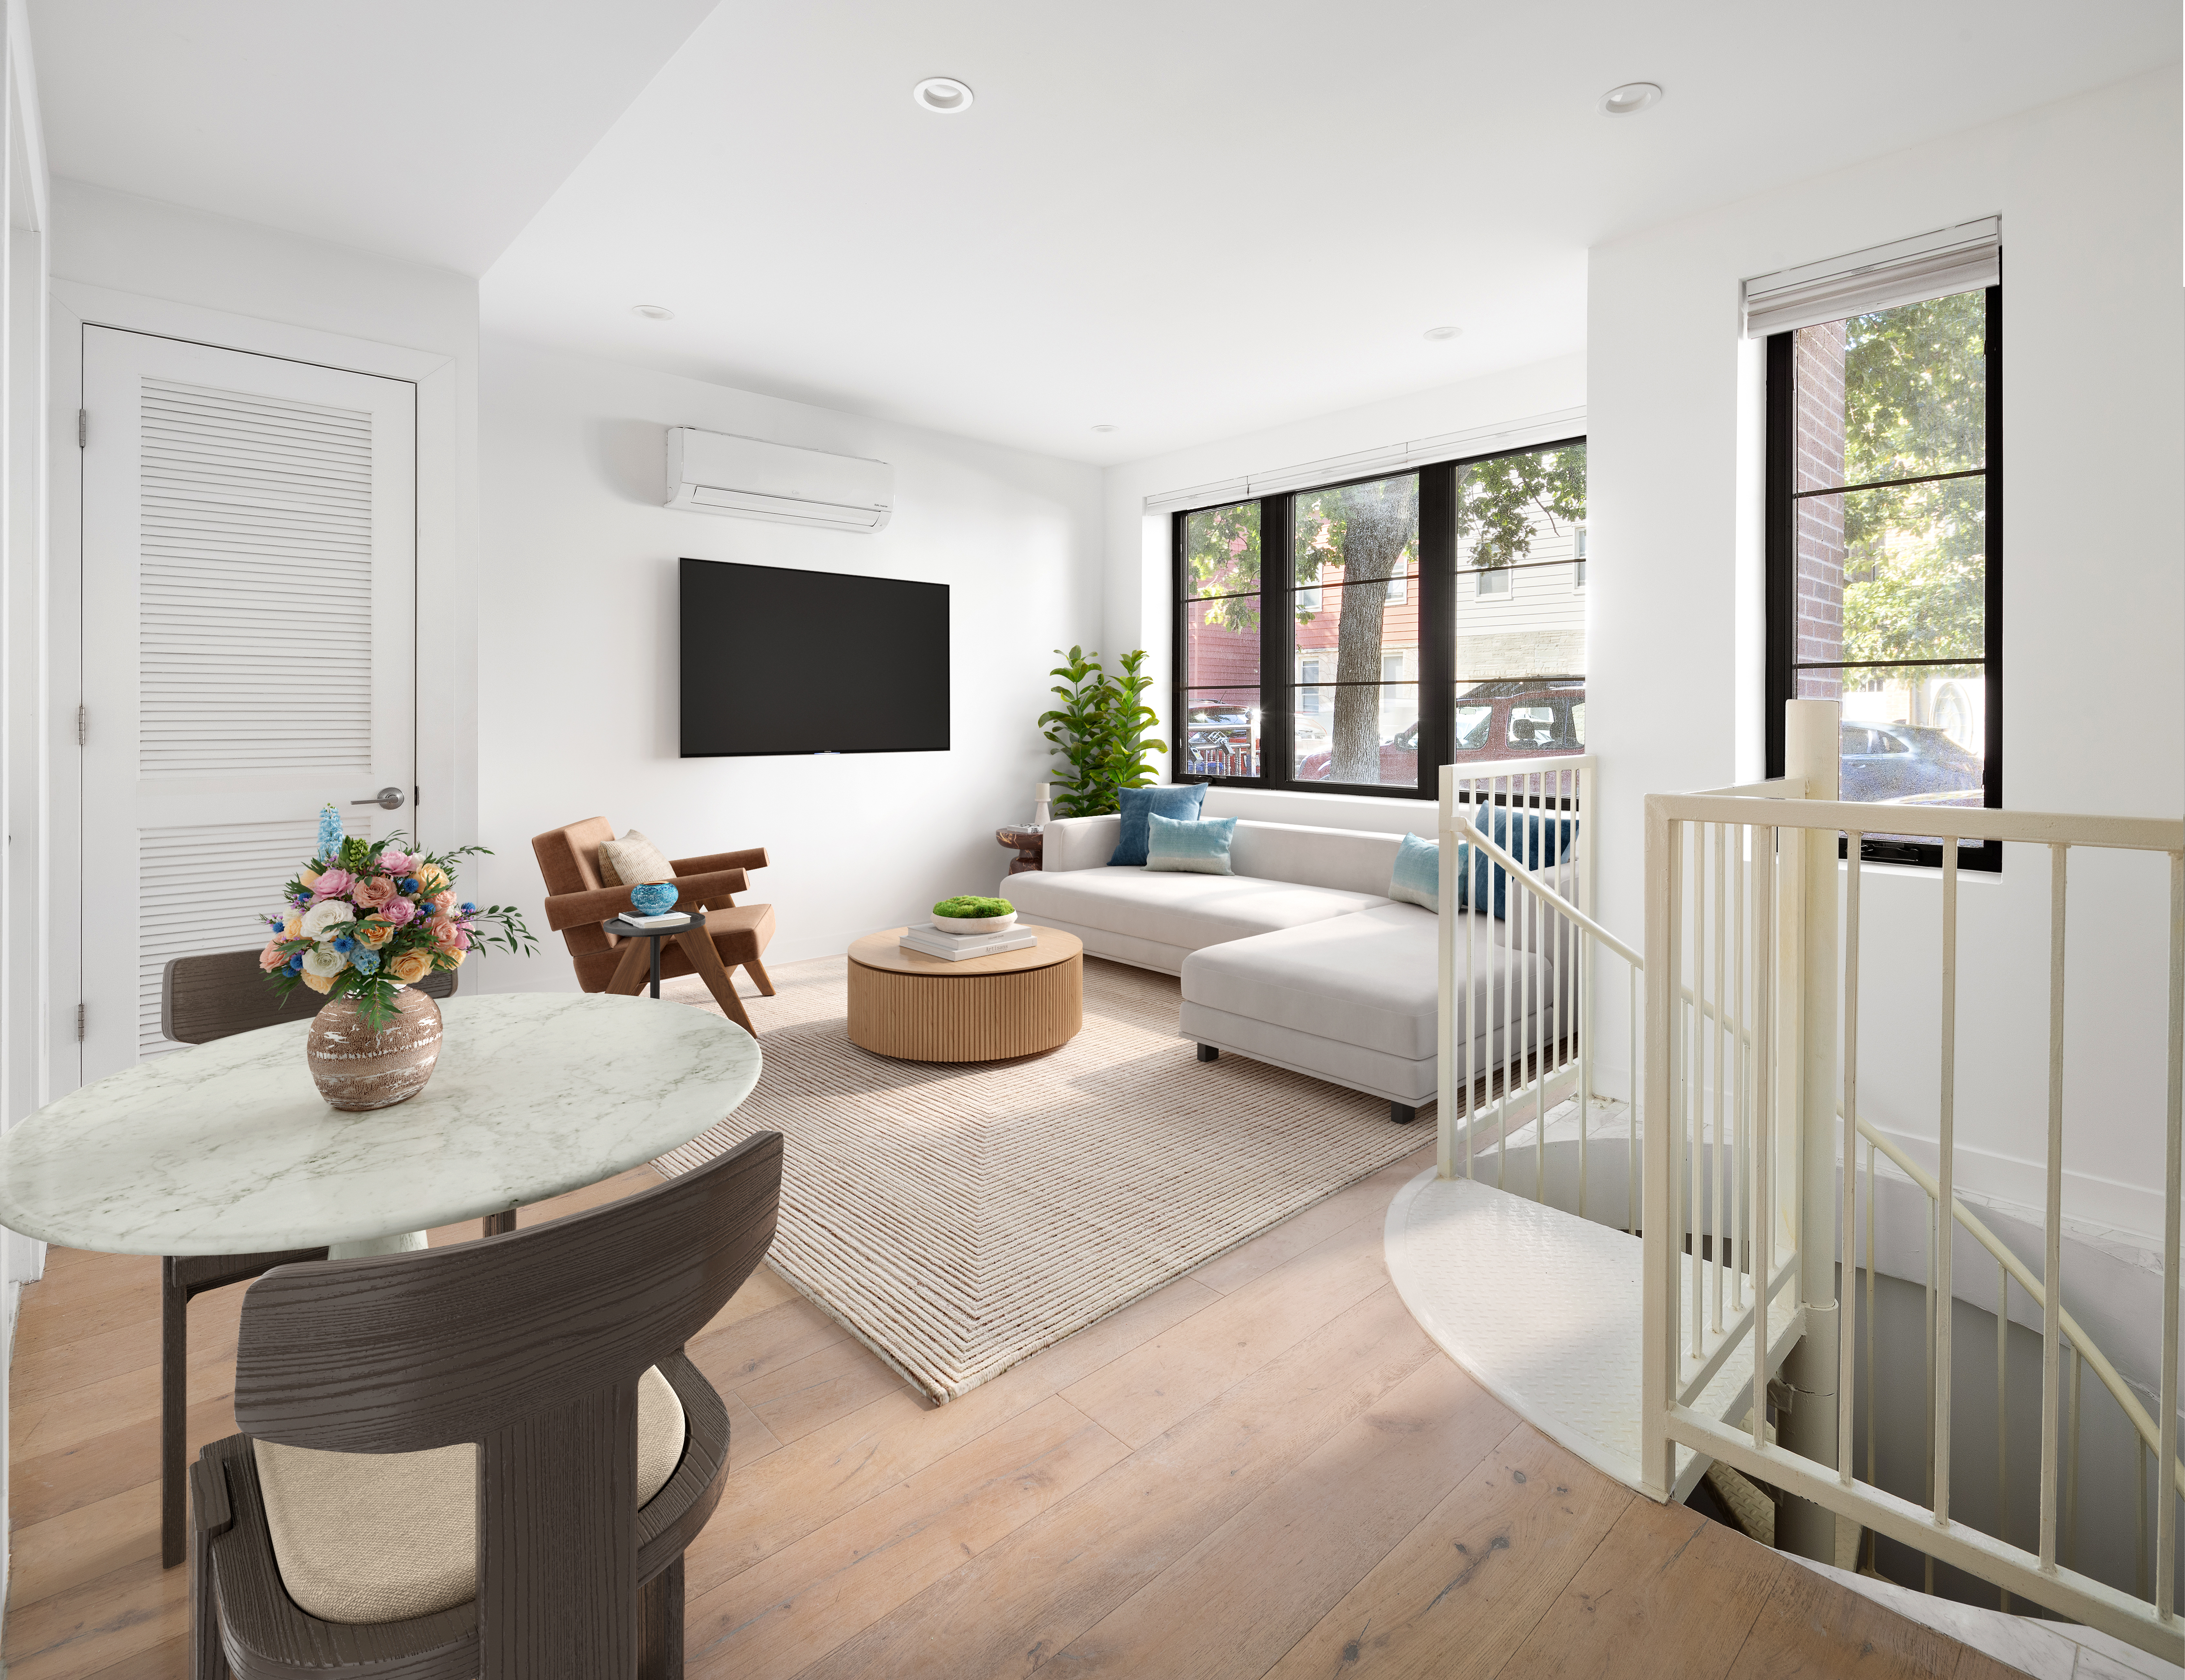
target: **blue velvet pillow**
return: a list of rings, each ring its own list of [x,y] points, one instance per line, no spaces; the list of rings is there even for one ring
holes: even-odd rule
[[[1121,825],[1119,843],[1109,860],[1110,866],[1144,867],[1148,860],[1148,816],[1158,815],[1175,820],[1193,821],[1199,818],[1207,784],[1194,783],[1121,790],[1120,793]]]
[[[1521,813],[1513,825],[1508,807],[1478,807],[1472,818],[1472,825],[1509,850],[1530,870],[1563,861],[1574,837],[1575,823],[1571,818],[1544,818],[1537,813]],[[1478,847],[1461,848],[1470,857],[1470,868],[1460,858],[1460,908],[1482,909],[1491,904],[1492,917],[1506,920],[1506,870]]]
[[[1237,819],[1173,820],[1156,813],[1148,817],[1148,851],[1146,868],[1150,871],[1165,870],[1217,874],[1232,874],[1230,851]]]
[[[1394,865],[1388,895],[1392,899],[1413,903],[1439,913],[1439,844],[1407,833],[1404,835]]]

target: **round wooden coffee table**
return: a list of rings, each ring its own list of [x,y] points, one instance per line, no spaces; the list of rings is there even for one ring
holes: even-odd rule
[[[1046,928],[1025,927],[1037,936],[1037,945],[998,954],[954,962],[900,948],[901,928],[858,939],[848,951],[848,1037],[860,1048],[900,1059],[945,1063],[998,1060],[1053,1049],[1074,1036],[1082,1025],[1082,944],[1075,935]]]

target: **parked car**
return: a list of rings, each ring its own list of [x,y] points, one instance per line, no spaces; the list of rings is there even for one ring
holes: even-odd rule
[[[1456,695],[1453,761],[1459,763],[1503,761],[1584,752],[1584,680],[1573,679],[1509,679],[1474,684]]]
[[[1379,785],[1412,786],[1417,782],[1417,726],[1415,723],[1379,744]],[[1330,780],[1333,768],[1332,751],[1324,745],[1321,750],[1299,761],[1298,780]]]
[[[1258,773],[1254,710],[1238,703],[1209,702],[1186,708],[1182,774],[1201,776],[1253,775]]]
[[[1456,697],[1453,761],[1461,763],[1507,761],[1583,751],[1584,684],[1581,680],[1501,680],[1471,685]],[[1379,786],[1416,786],[1418,772],[1418,724],[1413,723],[1379,744]],[[1299,780],[1332,780],[1333,752],[1324,750],[1299,761]]]
[[[1876,724],[1847,723],[1841,724],[1841,787],[1844,801],[1862,802],[1978,803],[1983,789],[1984,766],[1981,758],[1952,740],[1942,728],[1898,723]]]

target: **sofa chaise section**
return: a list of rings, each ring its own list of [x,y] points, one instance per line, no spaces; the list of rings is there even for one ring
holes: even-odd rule
[[[1392,902],[1340,918],[1199,950],[1183,963],[1180,1031],[1199,1045],[1265,1061],[1382,1097],[1402,1119],[1435,1095],[1437,1084],[1437,916],[1415,906]],[[1512,940],[1506,924],[1467,913],[1458,918],[1460,936],[1471,938],[1474,1021],[1479,1023],[1468,1065],[1481,1068],[1498,1062],[1512,1028],[1516,1051],[1553,1041],[1555,982],[1547,963]]]

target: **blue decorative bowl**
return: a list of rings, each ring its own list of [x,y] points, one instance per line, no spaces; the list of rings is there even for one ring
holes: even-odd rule
[[[679,889],[671,883],[657,883],[633,886],[630,890],[632,901],[638,913],[649,916],[665,913],[673,907],[679,896]]]

